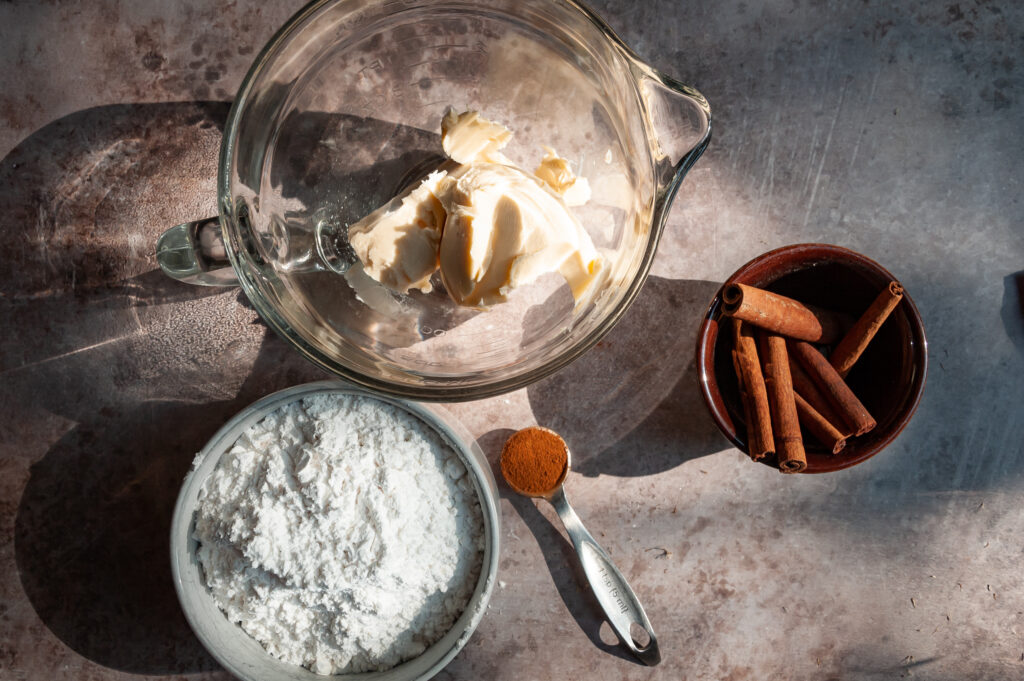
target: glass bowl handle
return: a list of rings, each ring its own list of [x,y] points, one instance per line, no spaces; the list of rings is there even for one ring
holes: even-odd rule
[[[235,286],[239,283],[227,256],[218,217],[201,220],[177,225],[167,230],[158,238],[156,246],[156,258],[163,272],[173,278],[187,283],[209,286]]]

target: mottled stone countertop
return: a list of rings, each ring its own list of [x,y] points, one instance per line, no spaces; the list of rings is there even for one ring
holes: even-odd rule
[[[633,309],[604,342],[567,369],[527,390],[452,408],[491,453],[507,431],[540,421],[562,432],[583,456],[567,484],[575,505],[639,593],[660,636],[665,662],[652,670],[623,657],[578,577],[567,542],[550,509],[503,493],[501,584],[479,629],[440,679],[1008,679],[1024,677],[1024,323],[1015,274],[1024,269],[1024,9],[1015,2],[834,2],[818,0],[695,2],[596,0],[595,8],[650,64],[701,89],[715,109],[715,139],[679,192],[650,278]],[[228,104],[256,51],[302,3],[237,1],[0,2],[0,315],[0,679],[227,678],[194,637],[180,612],[171,584],[166,537],[173,501],[194,453],[227,418],[265,393],[323,376],[265,328],[237,290],[191,288],[168,280],[155,267],[153,240],[168,225],[214,213],[216,156]],[[786,477],[748,461],[717,432],[700,399],[691,357],[698,320],[717,283],[758,252],[801,241],[837,242],[880,261],[901,279],[925,317],[932,362],[924,398],[912,423],[887,450],[859,467],[831,475]]]

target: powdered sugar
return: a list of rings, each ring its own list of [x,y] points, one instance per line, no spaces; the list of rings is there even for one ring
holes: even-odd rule
[[[246,431],[224,455],[200,492],[194,534],[200,545],[197,554],[207,585],[221,609],[276,657],[323,674],[384,670],[419,654],[447,632],[466,605],[476,585],[483,556],[483,521],[476,489],[461,460],[434,431],[408,413],[372,398],[329,394],[305,398],[278,409]]]

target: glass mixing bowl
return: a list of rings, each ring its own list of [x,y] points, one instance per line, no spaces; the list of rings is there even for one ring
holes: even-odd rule
[[[219,162],[219,218],[172,227],[158,242],[157,257],[165,273],[198,284],[240,284],[264,320],[306,357],[332,373],[381,392],[414,399],[467,400],[514,390],[550,374],[584,353],[612,328],[638,294],[651,264],[670,204],[681,180],[710,140],[710,108],[700,93],[652,70],[635,56],[595,14],[577,3],[551,0],[413,1],[319,0],[299,12],[268,42],[243,82],[228,119]],[[592,186],[592,200],[574,211],[607,261],[609,276],[590,299],[576,305],[566,283],[555,274],[515,291],[509,301],[485,311],[457,307],[448,297],[437,274],[433,293],[395,294],[367,278],[347,241],[347,227],[441,164],[440,119],[448,108],[476,111],[516,133],[505,152],[519,166],[532,170],[544,154],[543,144],[556,148]]]

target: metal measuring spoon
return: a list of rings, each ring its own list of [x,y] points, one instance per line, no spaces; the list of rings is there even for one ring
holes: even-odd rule
[[[562,486],[570,468],[571,456],[567,445],[557,433],[546,428],[532,427],[515,432],[506,442],[501,452],[501,466],[503,477],[513,490],[526,496],[544,499],[552,504],[563,524],[578,555],[587,579],[618,638],[638,659],[650,666],[657,665],[661,659],[656,637],[640,602],[621,573],[604,550],[587,530],[567,500]],[[536,448],[531,449],[526,438],[542,437],[546,444],[564,457],[564,463],[548,460],[544,468],[548,474],[544,481],[546,489],[525,489],[519,476],[529,466],[538,464]],[[633,624],[642,627],[650,640],[643,646],[638,645],[630,631]]]

